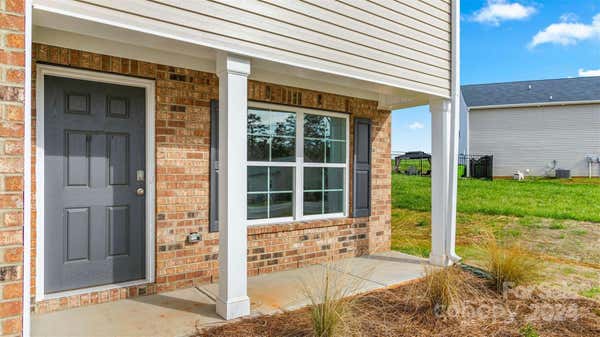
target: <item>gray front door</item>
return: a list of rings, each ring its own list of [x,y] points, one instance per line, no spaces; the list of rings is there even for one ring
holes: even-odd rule
[[[145,189],[145,89],[141,88],[51,76],[45,76],[44,82],[44,199],[44,279],[45,293],[102,285],[145,278],[145,196],[139,188]]]

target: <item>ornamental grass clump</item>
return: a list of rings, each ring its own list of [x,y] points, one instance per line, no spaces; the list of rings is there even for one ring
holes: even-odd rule
[[[542,263],[526,249],[514,244],[499,243],[495,238],[491,238],[487,243],[485,250],[485,267],[491,277],[492,286],[497,292],[501,293],[507,289],[522,285],[526,285],[534,282],[539,279],[543,268]]]
[[[425,269],[425,274],[423,280],[423,284],[424,288],[422,294],[424,301],[435,314],[441,314],[447,311],[449,307],[460,302],[462,293],[461,290],[465,286],[464,275],[458,267],[445,267],[441,268],[428,266]]]
[[[310,319],[314,335],[317,337],[327,337],[346,336],[351,335],[350,331],[353,324],[351,314],[353,304],[356,299],[354,295],[360,287],[359,280],[352,278],[344,277],[345,273],[336,271],[334,266],[325,266],[322,271],[316,275],[312,275],[313,279],[309,281],[303,280],[303,292],[310,303],[309,309]]]

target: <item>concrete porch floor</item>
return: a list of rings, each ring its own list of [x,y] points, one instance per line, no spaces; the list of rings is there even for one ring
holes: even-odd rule
[[[217,283],[159,294],[50,313],[32,315],[32,336],[185,336],[194,335],[200,328],[221,324],[226,322],[215,314],[215,298],[218,287]],[[323,272],[325,268],[330,268],[349,283],[357,285],[355,292],[359,293],[403,283],[419,278],[422,274],[426,260],[396,252],[387,252],[373,255],[342,260],[332,265],[313,265],[298,269],[256,276],[248,279],[248,291],[251,301],[252,315],[270,314],[299,308],[309,303],[302,294],[302,282],[310,282],[309,277]]]

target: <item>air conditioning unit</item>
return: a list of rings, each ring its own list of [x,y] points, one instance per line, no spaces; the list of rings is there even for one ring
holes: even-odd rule
[[[570,170],[562,169],[557,169],[555,170],[556,176],[556,178],[566,179],[570,179],[571,177],[571,172]]]

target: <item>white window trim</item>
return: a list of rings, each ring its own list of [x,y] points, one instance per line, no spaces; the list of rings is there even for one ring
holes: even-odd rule
[[[293,195],[294,215],[291,217],[284,217],[264,219],[248,220],[247,225],[252,226],[275,224],[281,224],[301,221],[334,219],[347,217],[349,213],[349,178],[350,174],[349,169],[350,145],[350,115],[344,113],[334,112],[290,106],[251,101],[248,104],[248,109],[262,109],[296,113],[296,162],[283,162],[247,161],[245,166],[262,166],[291,167],[295,167],[294,178],[294,188]],[[320,115],[346,119],[346,159],[345,163],[304,163],[304,140],[303,127],[298,127],[303,125],[304,118],[304,114]],[[303,215],[303,189],[304,185],[303,176],[303,167],[321,167],[344,168],[344,199],[343,212],[311,215]]]
[[[154,283],[155,277],[155,129],[155,82],[151,80],[119,75],[109,74],[93,71],[42,64],[38,64],[36,82],[36,166],[36,208],[37,212],[36,221],[36,289],[35,298],[36,302],[52,299],[93,292],[145,284]],[[61,77],[132,86],[144,88],[146,92],[146,131],[145,135],[146,143],[146,245],[145,278],[136,280],[64,291],[46,294],[44,286],[45,269],[44,264],[44,212],[45,208],[44,191],[44,75],[51,75]],[[31,154],[26,147],[25,155],[30,157]],[[31,208],[24,211],[31,212]]]

